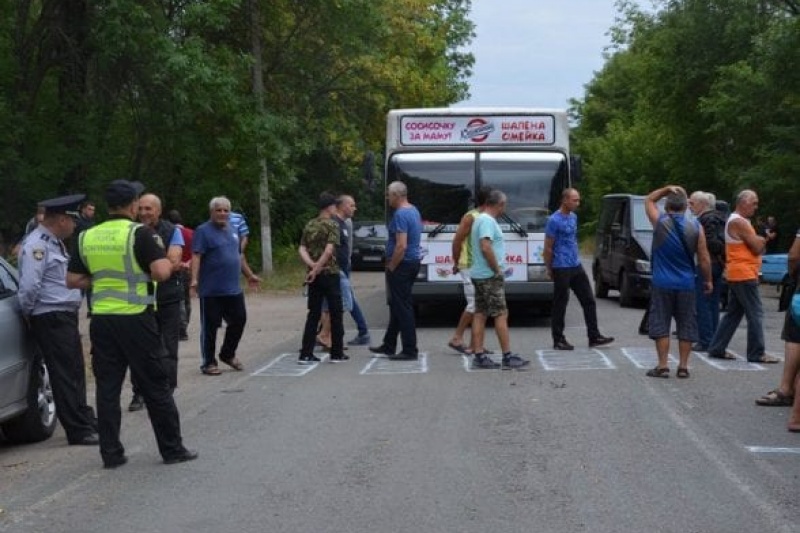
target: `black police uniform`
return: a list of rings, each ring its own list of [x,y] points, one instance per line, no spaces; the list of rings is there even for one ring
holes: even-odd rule
[[[101,456],[106,468],[114,468],[127,462],[124,447],[119,439],[121,420],[120,395],[126,372],[129,365],[143,396],[160,453],[165,463],[170,464],[196,459],[197,453],[186,449],[183,445],[180,427],[180,416],[172,395],[166,352],[162,343],[154,313],[151,307],[138,314],[103,314],[97,301],[94,307],[90,331],[93,346],[92,363],[96,384]],[[152,230],[141,225],[134,233],[133,258],[145,273],[149,272],[149,265],[154,261],[165,258],[165,252],[154,239]],[[141,184],[116,179],[106,190],[106,200],[111,208],[130,205],[142,191]],[[76,255],[70,261],[69,272],[82,275],[92,275],[81,257]],[[99,230],[101,224],[83,234]],[[123,218],[115,215],[110,221]]]

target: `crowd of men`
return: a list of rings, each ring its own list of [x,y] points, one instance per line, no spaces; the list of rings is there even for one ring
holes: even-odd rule
[[[110,219],[94,224],[94,205],[81,194],[43,201],[28,235],[19,248],[21,309],[50,370],[58,415],[70,445],[99,445],[104,467],[114,468],[128,462],[120,438],[120,393],[129,368],[134,392],[129,410],[147,409],[162,458],[167,465],[195,459],[198,454],[183,445],[173,392],[178,385],[178,341],[187,339],[192,296],[199,297],[202,375],[220,376],[219,361],[239,372],[245,366],[235,354],[248,319],[240,275],[255,289],[261,284],[243,256],[249,230],[243,217],[231,211],[231,202],[223,195],[209,201],[209,220],[192,231],[184,226],[176,210],[163,219],[161,200],[137,182],[114,180],[104,191]],[[698,190],[689,197],[680,186],[670,185],[649,193],[644,206],[654,229],[648,335],[655,343],[658,361],[646,376],[667,379],[671,325],[674,319],[679,350],[678,378],[689,378],[689,354],[702,350],[712,358],[736,358],[726,348],[743,317],[747,319],[747,361],[774,364],[780,360],[765,353],[762,306],[757,285],[761,256],[776,233],[773,228],[757,232],[750,221],[757,211],[758,195],[750,189],[738,193],[732,214],[726,219],[715,210],[715,195]],[[512,351],[504,287],[506,266],[503,232],[497,221],[505,211],[508,199],[502,191],[485,187],[476,193],[476,206],[462,217],[453,242],[454,274],[460,274],[467,303],[448,347],[471,356],[474,369],[524,369],[531,362]],[[306,223],[297,253],[307,268],[308,308],[298,363],[308,365],[321,361],[314,353],[315,344],[326,340],[331,362],[346,362],[343,311],[352,313],[359,332],[347,345],[369,345],[370,333],[350,285],[351,221],[357,206],[352,196],[323,193],[318,200],[318,216]],[[368,350],[391,360],[407,361],[419,359],[412,289],[421,265],[422,216],[409,200],[407,186],[398,180],[388,185],[385,198],[392,209],[386,253],[386,285],[389,293],[390,321],[381,342]],[[574,350],[564,333],[564,319],[570,291],[575,293],[583,310],[589,347],[607,346],[615,339],[601,334],[589,279],[580,262],[577,239],[579,192],[572,187],[562,192],[560,208],[550,215],[545,231],[544,262],[555,289],[551,334],[555,350]],[[760,406],[793,406],[788,429],[800,432],[800,401],[795,395],[800,377],[800,320],[787,309],[782,337],[786,343],[785,366],[779,386],[755,401]],[[89,303],[92,368],[96,381],[96,412],[87,404],[83,350],[78,330],[78,310],[85,295]],[[498,363],[484,345],[486,322],[491,316],[502,355]],[[800,261],[800,231],[789,253],[790,274],[797,279]],[[720,319],[719,302],[724,271],[730,293],[727,312]],[[217,352],[217,333],[224,320],[226,327],[221,349]],[[468,345],[463,338],[468,327],[471,333]]]

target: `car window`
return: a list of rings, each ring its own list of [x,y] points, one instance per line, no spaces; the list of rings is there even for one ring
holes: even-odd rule
[[[388,238],[388,231],[385,224],[369,224],[357,225],[354,229],[354,236],[361,238],[373,238],[384,239]]]
[[[5,263],[0,263],[0,297],[4,298],[16,293],[18,289],[18,284],[16,278],[11,273]]]

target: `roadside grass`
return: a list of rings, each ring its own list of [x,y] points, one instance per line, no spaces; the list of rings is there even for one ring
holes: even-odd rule
[[[261,289],[268,292],[285,293],[301,291],[306,274],[306,269],[298,255],[296,247],[282,247],[275,250],[273,254],[273,271],[268,275],[261,275],[262,278]]]

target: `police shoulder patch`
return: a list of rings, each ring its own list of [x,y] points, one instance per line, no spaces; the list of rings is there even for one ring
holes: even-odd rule
[[[35,260],[40,261],[44,259],[45,254],[45,250],[43,249],[37,249],[39,248],[32,250],[32,256]]]

